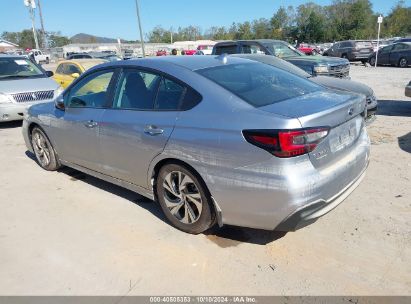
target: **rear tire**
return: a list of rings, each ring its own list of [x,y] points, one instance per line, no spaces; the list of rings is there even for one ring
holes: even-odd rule
[[[167,164],[160,169],[157,180],[156,187],[157,197],[164,214],[172,225],[178,229],[191,234],[199,234],[211,228],[215,222],[215,214],[211,197],[207,190],[203,181],[195,174],[191,170],[184,166],[175,164]]]
[[[407,59],[403,57],[402,59],[401,57],[398,63],[398,66],[402,68],[404,68],[408,67],[408,63]]]
[[[316,50],[312,50],[312,54],[313,56],[318,55],[318,52]]]
[[[61,166],[58,159],[53,147],[48,138],[42,129],[35,127],[31,133],[31,142],[36,158],[37,163],[44,169],[48,171],[54,171],[60,168]]]
[[[50,62],[49,58],[46,58],[46,64],[49,64]]]

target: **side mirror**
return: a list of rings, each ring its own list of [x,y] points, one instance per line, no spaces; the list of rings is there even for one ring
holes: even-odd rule
[[[80,74],[78,73],[72,73],[71,76],[72,77],[76,79],[76,78],[80,77]]]
[[[63,94],[61,94],[56,98],[55,103],[55,107],[60,110],[64,111],[65,109],[64,98]]]
[[[46,71],[45,73],[47,77],[51,77],[55,74],[51,71]]]

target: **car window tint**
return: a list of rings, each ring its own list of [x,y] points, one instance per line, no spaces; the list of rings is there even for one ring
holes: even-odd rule
[[[72,64],[67,64],[66,67],[65,72],[66,70],[66,74],[71,75],[74,73],[82,74],[81,73],[81,72],[79,68],[76,65]]]
[[[145,110],[153,109],[154,101],[157,91],[157,87],[161,77],[155,74],[136,70],[125,70],[121,75],[118,88],[119,88],[115,98],[114,107],[115,108]]]
[[[289,46],[289,45],[281,43],[271,43],[266,45],[266,47],[269,49],[271,53],[280,58],[284,58],[294,56],[299,56],[300,54]]]
[[[312,82],[282,70],[269,65],[258,63],[249,63],[247,64],[235,64],[220,66],[199,70],[197,70],[198,73],[220,85],[229,91],[235,94],[254,107],[260,107],[276,103],[288,99],[311,93],[317,91],[324,89]]]
[[[65,64],[61,64],[57,67],[56,72],[58,74],[64,74],[64,72]]]
[[[188,87],[185,92],[183,100],[180,107],[183,111],[191,109],[200,103],[202,99],[202,96],[197,92],[195,90]]]
[[[242,48],[242,52],[240,53],[249,54],[265,54],[265,52],[259,45],[255,44],[246,44],[241,46]]]
[[[360,48],[371,48],[373,47],[371,42],[367,41],[358,41],[357,43],[356,41],[356,46]]]
[[[234,54],[238,53],[237,49],[237,45],[235,44],[233,45],[224,45],[216,47],[216,55],[227,54]]]
[[[182,98],[186,88],[182,86],[173,81],[166,78],[162,78],[159,87],[155,105],[155,109],[160,110],[178,110]]]
[[[402,50],[406,49],[406,45],[401,43],[398,43],[394,45],[393,50],[396,51]]]
[[[107,99],[108,89],[111,79],[114,73],[113,71],[102,71],[94,73],[83,79],[72,88],[69,93],[68,98],[67,105],[70,107],[87,107],[100,108],[105,107]]]

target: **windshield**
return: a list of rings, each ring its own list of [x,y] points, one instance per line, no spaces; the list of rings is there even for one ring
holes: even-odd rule
[[[25,58],[20,58],[16,57],[14,58],[0,58],[0,79],[15,78],[43,77],[46,77],[43,71],[37,66],[29,60]]]
[[[265,44],[265,47],[274,55],[280,58],[294,57],[297,56],[304,56],[306,55],[296,49],[290,45],[284,43],[280,43],[272,42],[274,43],[269,43]]]
[[[258,63],[246,63],[244,64],[234,64],[209,68],[195,71],[196,72],[218,84],[241,98],[248,103],[255,107],[261,107],[321,90],[323,90],[323,88],[307,80],[282,70],[266,64]]]

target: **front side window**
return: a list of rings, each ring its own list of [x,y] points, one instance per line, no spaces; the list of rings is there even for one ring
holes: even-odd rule
[[[242,53],[247,54],[265,54],[265,50],[264,52],[263,48],[256,44],[249,44],[247,45],[242,45]]]
[[[154,101],[157,92],[158,84],[161,78],[159,75],[136,70],[125,70],[120,78],[119,85],[119,89],[115,99],[114,108],[145,110],[153,109]]]
[[[255,107],[261,107],[314,92],[322,90],[323,88],[312,82],[285,71],[266,64],[256,63],[248,63],[244,64],[234,64],[215,67],[199,70],[197,72],[207,78],[218,84],[241,98],[246,102]]]
[[[285,44],[281,43],[271,43],[266,45],[266,46],[272,54],[280,58],[285,58],[295,56],[300,56],[305,55],[298,51],[290,45]]]
[[[71,89],[68,96],[67,103],[66,103],[68,107],[82,107],[99,108],[103,108],[107,106],[108,91],[109,85],[112,78],[114,72],[110,70],[111,71],[102,71],[94,73],[84,78]]]
[[[73,73],[78,73],[80,76],[81,72],[81,71],[76,65],[72,64],[67,64],[65,70],[65,74],[70,75],[75,74]]]
[[[59,64],[59,65],[56,70],[56,74],[64,74],[65,64]]]

